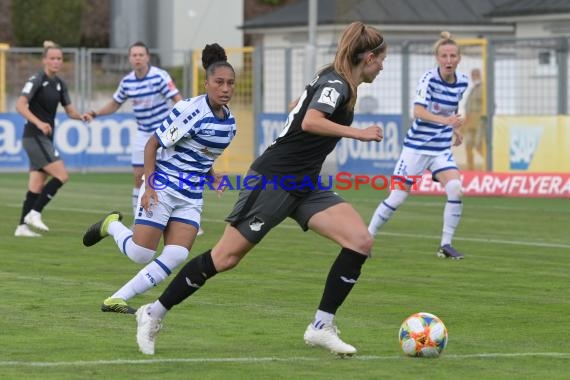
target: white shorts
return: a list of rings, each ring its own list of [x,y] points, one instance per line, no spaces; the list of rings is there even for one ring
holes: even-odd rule
[[[144,149],[146,144],[148,140],[155,132],[144,132],[137,130],[135,141],[132,147],[131,158],[131,162],[132,166],[144,166]]]
[[[410,176],[420,176],[427,170],[431,171],[433,180],[436,182],[435,175],[440,172],[453,169],[458,170],[458,169],[451,151],[447,150],[437,155],[428,155],[420,153],[413,149],[407,147],[403,147],[400,157],[394,170],[393,174],[397,176],[402,176],[406,177],[406,183],[410,185],[418,181],[413,178],[407,178]]]
[[[142,195],[144,194],[144,179],[143,184],[140,190],[137,205],[137,212],[135,216],[135,224],[144,224],[164,230],[169,221],[174,221],[189,224],[199,229],[201,221],[201,216],[203,201],[202,199],[195,201],[188,199],[182,199],[171,194],[164,190],[157,190],[158,204],[153,204],[149,210],[144,210],[141,204]]]

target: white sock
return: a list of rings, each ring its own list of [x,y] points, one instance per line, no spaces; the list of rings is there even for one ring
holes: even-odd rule
[[[134,219],[136,219],[137,213],[137,207],[140,188],[134,187],[133,186],[132,193],[132,204]]]
[[[124,232],[128,231],[133,232],[122,223],[122,222],[118,221],[114,221],[110,223],[109,222],[107,233],[112,236],[115,237],[119,235]]]
[[[128,300],[139,294],[141,294],[152,288],[164,280],[168,276],[160,268],[160,266],[154,261],[152,261],[116,292],[112,296],[112,298],[120,298],[124,300]]]
[[[169,311],[159,302],[161,301],[156,300],[147,310],[148,315],[152,318],[155,319],[163,319],[167,313]]]
[[[404,203],[408,195],[408,192],[401,190],[393,190],[388,197],[382,202],[378,206],[373,215],[369,224],[368,229],[369,233],[373,236],[375,236],[380,228],[388,221],[400,205]]]
[[[317,310],[313,323],[312,323],[314,328],[318,329],[322,329],[325,325],[329,325],[332,324],[335,315],[330,313],[319,310]]]
[[[448,200],[445,206],[444,211],[444,216],[443,229],[441,241],[441,246],[451,243],[453,236],[461,218],[463,205],[461,201],[452,201]]]
[[[162,254],[146,266],[111,297],[114,298],[120,298],[124,300],[128,300],[137,295],[143,293],[156,286],[167,278],[175,268],[185,261],[188,256],[188,249],[184,247],[175,245],[168,245],[164,247]]]
[[[448,197],[447,202],[444,208],[443,221],[443,228],[441,242],[441,246],[451,244],[451,242],[462,215],[462,211],[463,205],[461,199],[462,194],[461,191],[461,184],[459,180],[452,180],[446,185],[445,189]]]
[[[138,245],[132,240],[133,232],[120,222],[110,222],[108,230],[109,234],[113,237],[120,251],[135,263],[144,264],[149,263],[152,259],[156,251]]]

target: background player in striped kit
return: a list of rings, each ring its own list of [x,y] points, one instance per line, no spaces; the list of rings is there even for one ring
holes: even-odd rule
[[[445,189],[447,197],[443,218],[443,231],[437,256],[455,259],[463,259],[463,255],[452,247],[451,241],[462,215],[462,187],[459,171],[451,151],[452,140],[455,135],[454,146],[462,143],[461,127],[463,122],[462,116],[457,113],[460,101],[468,85],[468,77],[464,74],[455,71],[461,59],[459,47],[448,32],[442,32],[440,38],[434,45],[434,51],[438,66],[424,73],[419,82],[414,103],[414,121],[404,140],[402,152],[394,170],[394,175],[403,176],[422,175],[426,169],[430,170],[435,181],[439,181]],[[406,199],[414,182],[410,179],[406,179],[405,190],[393,189],[388,198],[381,202],[375,211],[369,226],[369,232],[374,236],[377,232],[390,218],[396,210]]]
[[[222,178],[213,173],[214,160],[221,155],[236,134],[235,119],[227,106],[234,92],[235,74],[233,67],[228,63],[224,49],[217,44],[205,46],[202,53],[202,60],[206,73],[206,94],[178,102],[159,128],[151,136],[145,146],[144,166],[145,182],[142,187],[135,218],[134,232],[122,224],[120,212],[112,212],[100,221],[89,227],[83,238],[84,245],[91,246],[109,234],[113,237],[120,251],[136,263],[149,263],[128,282],[110,297],[104,300],[101,311],[133,313],[126,301],[138,294],[142,293],[162,282],[180,264],[185,261],[199,229],[203,202],[203,186],[199,185],[201,180],[215,178],[212,187],[217,189]],[[165,239],[162,254],[152,261],[162,235]]]
[[[60,102],[69,118],[79,120],[83,118],[71,103],[66,83],[56,75],[60,71],[63,61],[63,54],[61,48],[51,41],[45,41],[42,61],[44,68],[28,79],[16,103],[16,109],[27,121],[24,128],[23,145],[30,161],[28,188],[23,204],[21,218],[14,235],[18,237],[37,237],[41,235],[31,230],[28,225],[42,231],[50,230],[42,221],[41,214],[42,210],[55,195],[61,186],[66,183],[69,177],[63,161],[59,156],[53,144],[56,111]],[[53,177],[46,182],[49,176]]]
[[[83,115],[88,122],[98,116],[111,114],[117,111],[126,100],[130,98],[133,104],[133,109],[137,122],[137,137],[133,144],[131,161],[133,169],[134,186],[132,192],[132,200],[133,212],[136,212],[136,205],[142,181],[144,158],[144,148],[148,139],[168,115],[170,108],[168,102],[169,98],[175,103],[183,99],[169,74],[164,70],[149,64],[150,56],[148,48],[144,43],[139,41],[131,45],[128,52],[129,62],[134,70],[123,77],[111,100],[97,111],[91,111]]]

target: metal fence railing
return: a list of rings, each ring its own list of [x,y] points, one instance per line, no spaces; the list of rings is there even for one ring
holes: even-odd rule
[[[492,131],[493,115],[526,115],[533,116],[568,115],[570,109],[569,84],[569,38],[551,38],[546,39],[488,39],[459,40],[462,50],[462,60],[458,69],[467,74],[475,67],[482,69],[485,86],[485,106],[488,116],[488,130]],[[286,113],[290,102],[300,95],[305,84],[303,80],[306,49],[302,46],[227,49],[229,60],[237,71],[236,91],[231,108],[240,117],[242,138],[254,140],[257,115],[264,113]],[[413,99],[419,75],[436,64],[432,51],[433,40],[405,41],[390,41],[389,53],[382,72],[373,83],[360,86],[356,114],[401,115],[404,127],[409,125]],[[59,75],[67,82],[74,103],[80,111],[96,108],[109,101],[120,80],[130,69],[126,51],[113,49],[64,48],[64,66]],[[15,102],[27,78],[42,68],[41,59],[42,49],[11,47],[1,45],[0,50],[0,112],[14,112]],[[185,97],[196,95],[203,90],[203,73],[200,60],[200,51],[151,51],[152,63],[167,70]],[[337,46],[317,46],[316,53],[317,69],[333,61]],[[226,163],[242,162],[241,167],[255,155],[253,144],[245,145]],[[120,112],[130,112],[131,107],[128,101]],[[241,161],[235,157],[245,157]]]

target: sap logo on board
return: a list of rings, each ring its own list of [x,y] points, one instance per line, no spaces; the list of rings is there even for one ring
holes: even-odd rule
[[[510,170],[528,170],[534,155],[540,143],[540,140],[543,133],[543,126],[517,126],[509,129],[509,154]]]

